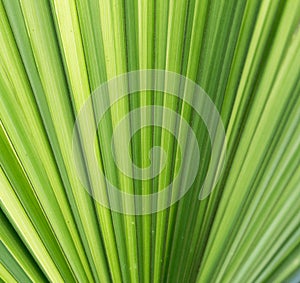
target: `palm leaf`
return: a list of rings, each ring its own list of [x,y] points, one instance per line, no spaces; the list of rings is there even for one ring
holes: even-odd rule
[[[51,0],[0,0],[0,219],[0,280],[7,282],[298,282],[300,277],[300,95],[300,1],[266,0],[217,1],[197,0],[141,1]],[[218,151],[219,163],[210,171],[214,146],[219,144],[218,136],[210,136],[207,123],[193,109],[198,103],[196,93],[193,106],[186,103],[192,81],[202,88],[220,114],[226,133],[227,146]],[[196,176],[187,192],[181,196],[193,169],[189,161],[194,153],[189,133],[184,127],[183,120],[188,122],[198,142],[200,161]],[[176,179],[182,165],[187,173],[181,176],[180,182],[173,185],[171,193],[150,202],[138,197],[158,194]],[[137,197],[119,200],[118,209],[114,209],[110,182],[122,192]],[[114,103],[115,94],[114,79],[124,92],[141,87],[141,91],[130,93]],[[75,127],[85,105],[91,108],[82,127]],[[148,178],[147,169],[159,163],[159,175]],[[122,120],[120,141],[111,141],[111,137]],[[74,162],[74,135],[78,142],[76,155],[80,164],[80,173]],[[97,120],[102,104],[110,106],[101,121]],[[212,177],[209,190],[201,190],[208,174]],[[98,167],[95,172],[91,155],[91,143]],[[169,119],[167,108],[177,113],[177,118]],[[99,89],[105,89],[108,95],[99,98]],[[96,129],[94,141],[85,137]],[[156,120],[170,128],[154,126]],[[148,125],[133,133],[134,126]],[[172,80],[178,74],[189,79]],[[119,147],[117,143],[130,140],[129,144]],[[167,90],[182,93],[181,99]],[[216,122],[216,117],[211,115],[211,126]],[[128,155],[133,165],[126,166]],[[163,70],[168,72],[142,71],[138,70]],[[164,150],[155,155],[157,146]],[[136,115],[124,120],[130,112]],[[154,86],[144,90],[143,85]],[[206,103],[201,109],[210,109]],[[127,174],[119,168],[128,168]],[[99,171],[106,177],[99,178]],[[105,205],[98,199],[105,198]],[[222,161],[227,156],[224,168]]]

